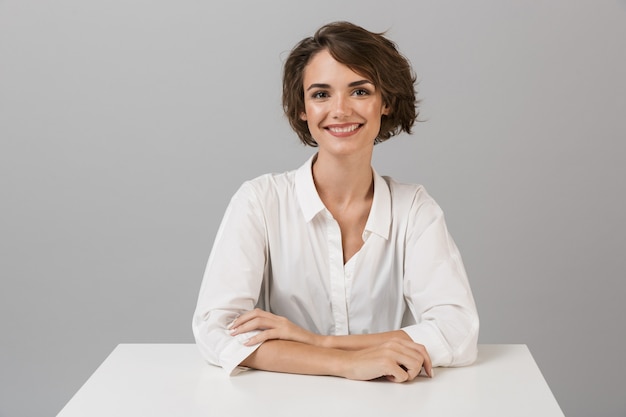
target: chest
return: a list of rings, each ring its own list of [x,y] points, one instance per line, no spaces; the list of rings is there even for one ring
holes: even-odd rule
[[[281,250],[270,248],[270,274],[264,278],[267,285],[267,302],[274,313],[287,316],[306,328],[316,329],[325,334],[365,333],[375,331],[385,331],[399,323],[404,311],[403,260],[403,249],[377,235],[371,235],[363,242],[361,230],[358,237],[361,242],[359,247],[348,262],[344,263],[345,248],[339,226],[332,218],[315,226],[304,236],[300,236],[292,230],[293,244],[281,246]]]
[[[337,223],[340,232],[343,261],[345,265],[356,253],[360,251],[364,243],[363,238],[363,234],[367,221],[369,210],[360,210],[362,211],[357,211],[345,213],[339,215],[335,214],[333,217]]]

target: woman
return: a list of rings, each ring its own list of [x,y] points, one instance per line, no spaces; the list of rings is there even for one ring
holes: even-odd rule
[[[374,145],[402,131],[409,133],[416,118],[415,77],[408,62],[387,38],[349,23],[339,21],[320,28],[313,37],[304,39],[292,51],[285,64],[283,83],[283,106],[291,125],[305,144],[318,147],[318,152],[297,171],[262,176],[242,185],[232,199],[220,227],[206,269],[193,322],[194,336],[205,359],[232,374],[237,369],[251,368],[292,373],[334,375],[363,381],[385,376],[395,382],[412,381],[422,370],[432,378],[434,366],[459,366],[473,363],[477,354],[478,316],[460,255],[448,233],[442,211],[421,186],[402,184],[378,175],[371,166]]]

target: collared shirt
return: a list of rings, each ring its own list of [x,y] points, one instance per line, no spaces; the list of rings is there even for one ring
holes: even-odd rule
[[[268,174],[244,183],[231,200],[220,227],[206,268],[192,325],[197,344],[205,359],[233,374],[239,364],[259,346],[243,346],[246,340],[258,331],[232,337],[226,328],[238,315],[257,307],[287,318],[294,323],[314,333],[326,335],[366,334],[402,329],[416,342],[426,347],[434,366],[459,366],[472,363],[476,358],[479,321],[472,294],[459,252],[447,230],[442,210],[420,185],[401,184],[374,172],[374,193],[372,205],[363,234],[363,247],[344,265],[340,227],[319,197],[312,176],[312,157],[298,170],[280,174]]]

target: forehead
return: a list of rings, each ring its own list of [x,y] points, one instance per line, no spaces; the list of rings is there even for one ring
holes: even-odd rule
[[[354,71],[346,65],[335,60],[329,52],[324,49],[314,55],[304,69],[303,78],[303,83],[306,89],[309,84],[316,83],[321,83],[333,85],[336,84],[347,84],[356,80],[368,79],[369,78]]]

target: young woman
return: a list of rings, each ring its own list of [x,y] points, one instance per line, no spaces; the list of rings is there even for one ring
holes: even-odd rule
[[[330,375],[362,380],[384,377],[397,382],[413,380],[422,370],[432,378],[433,367],[470,365],[476,358],[479,321],[469,285],[457,247],[449,236],[441,209],[420,185],[403,184],[377,174],[371,166],[374,145],[402,131],[410,133],[417,116],[414,75],[409,64],[388,38],[344,21],[322,26],[313,37],[302,40],[290,53],[284,68],[283,106],[291,125],[304,143],[318,148],[318,152],[296,171],[265,175],[243,184],[233,197],[223,219],[208,262],[193,322],[193,332],[203,356],[211,363],[222,367],[231,374],[238,369],[252,368],[291,373]]]

